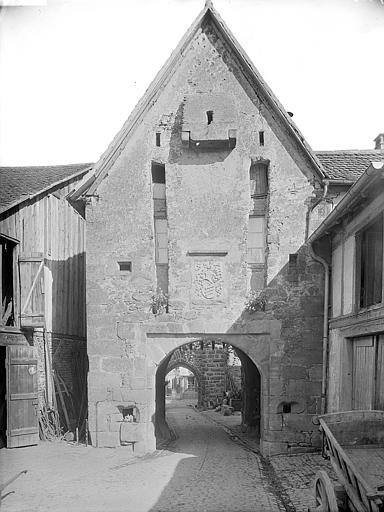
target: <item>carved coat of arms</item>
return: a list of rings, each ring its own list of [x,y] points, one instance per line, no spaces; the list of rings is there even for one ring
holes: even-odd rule
[[[224,291],[223,286],[223,271],[221,262],[209,261],[200,261],[194,263],[193,282],[193,290],[195,298],[205,301],[213,301],[222,299]]]

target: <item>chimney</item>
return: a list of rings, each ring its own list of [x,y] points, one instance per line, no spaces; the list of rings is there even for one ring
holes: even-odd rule
[[[384,150],[384,133],[380,133],[374,140],[375,144],[375,149],[378,150]]]

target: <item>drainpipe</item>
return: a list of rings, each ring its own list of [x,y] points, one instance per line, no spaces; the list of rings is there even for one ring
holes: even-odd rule
[[[326,408],[327,380],[328,354],[328,323],[329,295],[330,267],[326,260],[316,254],[315,253],[311,242],[309,245],[310,254],[314,260],[322,264],[324,271],[325,282],[324,283],[324,298],[323,321],[323,329],[322,344],[323,348],[322,355],[322,379],[321,402],[321,414],[325,414]],[[329,180],[323,180],[324,187],[323,194],[318,200],[314,202],[308,210],[307,219],[307,225],[306,240],[308,237],[311,214],[315,207],[326,198],[328,192]]]
[[[328,319],[329,297],[330,267],[326,260],[316,254],[313,249],[312,244],[309,244],[309,248],[312,258],[322,264],[324,268],[325,283],[324,284],[324,299],[323,322],[323,334],[322,341],[323,345],[322,360],[322,380],[321,403],[321,414],[325,414],[326,410],[327,377],[328,357]]]

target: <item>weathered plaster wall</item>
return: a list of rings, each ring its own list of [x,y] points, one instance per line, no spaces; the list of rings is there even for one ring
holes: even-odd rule
[[[175,348],[208,335],[230,342],[245,352],[258,367],[261,374],[262,446],[266,454],[313,447],[314,426],[309,434],[309,415],[316,411],[320,397],[322,288],[319,268],[301,248],[305,239],[308,206],[314,187],[311,172],[306,161],[241,73],[237,63],[211,28],[198,33],[183,57],[183,61],[128,142],[87,208],[87,281],[89,377],[89,414],[92,437],[101,445],[118,445],[117,426],[105,422],[101,404],[136,403],[140,410],[140,423],[132,434],[139,442],[137,448],[145,451],[154,448],[154,429],[156,370]],[[268,160],[270,186],[266,252],[268,287],[265,293],[268,303],[266,312],[244,313],[244,305],[247,294],[247,273],[246,252],[248,215],[251,208],[249,170],[252,157]],[[183,148],[180,133],[185,95],[225,93],[234,104],[237,112],[237,146],[232,150],[216,149],[208,151]],[[150,301],[156,286],[151,178],[151,161],[165,163],[169,245],[169,314],[155,318],[150,311]],[[219,287],[208,297],[201,293],[206,273],[215,274]],[[278,406],[284,401],[296,402],[296,410],[283,420]],[[132,272],[120,272],[117,261],[132,261]],[[289,255],[299,251],[296,268],[288,268]],[[259,130],[265,131],[265,146],[259,146]],[[161,147],[155,145],[155,132],[161,132]],[[115,411],[117,424],[121,420]]]

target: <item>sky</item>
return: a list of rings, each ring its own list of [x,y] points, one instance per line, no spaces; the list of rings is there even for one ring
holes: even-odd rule
[[[31,6],[8,6],[21,0],[0,0],[0,93],[0,165],[41,165],[95,162],[105,150],[178,42],[204,6],[205,0],[23,0],[29,3],[42,4]],[[294,120],[314,150],[369,149],[374,147],[373,139],[384,130],[384,0],[213,0],[213,4],[285,108],[294,113]]]

